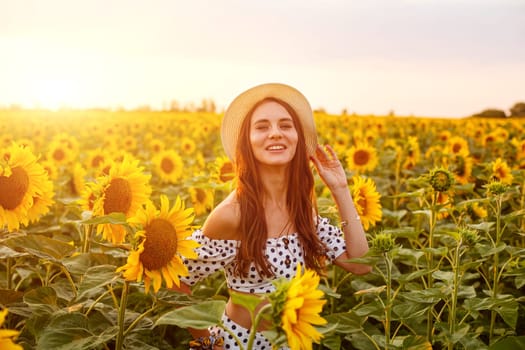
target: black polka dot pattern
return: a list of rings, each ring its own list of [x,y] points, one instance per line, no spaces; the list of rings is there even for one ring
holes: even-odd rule
[[[269,293],[275,290],[271,280],[261,277],[257,272],[254,264],[250,267],[247,277],[243,278],[235,275],[235,257],[239,243],[235,240],[223,240],[209,239],[198,229],[191,237],[202,245],[195,251],[199,254],[197,259],[184,259],[189,272],[189,276],[181,277],[181,281],[189,285],[193,285],[202,279],[219,270],[224,268],[228,287],[236,291],[252,293]],[[265,256],[269,261],[276,278],[282,277],[290,278],[295,275],[298,263],[304,264],[303,251],[299,241],[298,235],[296,233],[276,238],[269,238],[266,245]],[[330,224],[328,219],[319,217],[317,231],[320,239],[327,248],[327,258],[333,261],[346,250],[345,243],[341,230],[337,227]]]
[[[245,348],[248,342],[250,331],[236,323],[223,313],[222,320],[223,325],[231,331],[235,335]],[[210,333],[213,333],[224,338],[224,343],[223,348],[232,350],[235,349],[240,349],[236,339],[228,332],[223,327],[215,326],[210,328]],[[261,350],[271,350],[272,346],[269,340],[261,333],[257,331],[254,341],[254,349]],[[289,347],[285,346],[279,348],[279,350],[289,350]]]

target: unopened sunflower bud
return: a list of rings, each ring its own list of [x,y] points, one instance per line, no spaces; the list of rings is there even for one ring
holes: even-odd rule
[[[395,241],[391,234],[385,233],[378,233],[371,241],[371,246],[373,250],[383,253],[391,251],[394,247],[395,245]]]
[[[450,188],[454,183],[454,178],[453,174],[449,171],[443,168],[438,168],[431,171],[429,175],[429,180],[430,184],[435,191],[440,192],[444,192],[450,189]]]
[[[500,181],[495,181],[486,185],[487,191],[489,194],[494,195],[499,195],[503,194],[508,190],[509,186],[506,184]]]
[[[479,239],[479,235],[477,230],[464,227],[459,229],[459,232],[461,239],[462,244],[466,246],[473,246],[477,243]]]

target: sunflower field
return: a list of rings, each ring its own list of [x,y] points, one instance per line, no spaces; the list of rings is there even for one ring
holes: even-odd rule
[[[228,295],[223,274],[217,273],[193,286],[191,296],[172,289],[186,273],[182,258],[193,258],[197,244],[189,238],[210,212],[235,186],[232,164],[223,152],[220,137],[221,115],[208,113],[107,111],[63,111],[57,112],[13,110],[0,112],[0,349],[187,349],[191,337],[186,327],[205,328],[220,321]],[[369,240],[370,254],[356,261],[373,265],[373,272],[359,277],[332,265],[318,281],[324,300],[316,326],[319,343],[313,349],[493,349],[525,349],[525,121],[517,118],[497,119],[478,118],[443,119],[315,114],[319,143],[332,145],[347,170],[349,187]],[[316,195],[319,214],[338,224],[337,211],[328,191],[316,175]]]

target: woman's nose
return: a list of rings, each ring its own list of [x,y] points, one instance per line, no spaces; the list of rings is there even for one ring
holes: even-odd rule
[[[270,133],[269,138],[273,140],[278,139],[279,139],[283,136],[281,134],[278,130],[274,130]]]

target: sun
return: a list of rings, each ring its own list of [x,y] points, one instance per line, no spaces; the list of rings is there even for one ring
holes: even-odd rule
[[[69,79],[59,78],[51,78],[34,82],[34,87],[35,91],[34,96],[36,104],[40,107],[45,109],[56,110],[66,107],[79,107],[79,94],[77,84],[73,81]]]

